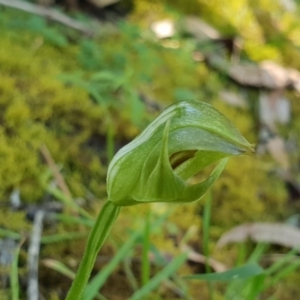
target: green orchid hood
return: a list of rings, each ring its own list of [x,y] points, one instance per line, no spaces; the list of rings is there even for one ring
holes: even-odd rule
[[[200,199],[220,175],[226,164],[228,156],[239,155],[247,152],[251,152],[253,148],[228,119],[209,104],[198,101],[182,101],[168,107],[136,138],[117,152],[109,166],[107,180],[108,200],[119,206],[126,206],[140,203],[161,202],[191,202]],[[207,179],[200,183],[190,185],[187,180],[212,163],[218,161],[218,165]]]

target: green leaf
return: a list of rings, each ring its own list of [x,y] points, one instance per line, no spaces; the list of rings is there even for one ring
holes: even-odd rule
[[[49,268],[58,272],[71,279],[74,279],[76,274],[76,273],[66,266],[66,265],[59,261],[52,259],[44,259],[43,262],[44,265]]]
[[[192,279],[210,281],[229,281],[239,279],[244,279],[253,277],[264,273],[264,269],[259,266],[259,265],[255,263],[251,263],[243,266],[237,267],[224,272],[216,273],[200,274],[185,276],[183,277],[187,279]]]

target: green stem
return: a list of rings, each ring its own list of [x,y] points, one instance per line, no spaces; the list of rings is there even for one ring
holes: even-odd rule
[[[145,222],[145,226],[143,239],[143,243],[142,262],[142,281],[142,286],[146,285],[148,282],[150,278],[150,263],[149,259],[150,241],[150,215],[151,213],[150,208],[147,214]]]
[[[105,241],[111,228],[119,213],[121,207],[114,205],[111,201],[107,201],[98,216],[89,236],[85,250],[77,272],[74,280],[66,298],[66,300],[78,300],[82,299],[82,296],[94,265],[98,253]]]
[[[210,223],[211,216],[212,198],[212,193],[210,189],[206,200],[204,208],[203,221],[203,247],[205,258],[206,256],[205,263],[205,267],[206,273],[210,273],[211,272],[211,268],[209,262],[210,257],[209,244]],[[212,283],[208,280],[209,298],[211,300],[213,300],[214,296],[213,295],[213,288]]]

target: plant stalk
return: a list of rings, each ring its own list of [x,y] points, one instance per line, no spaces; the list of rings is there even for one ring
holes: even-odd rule
[[[111,201],[107,201],[99,214],[88,238],[87,244],[84,253],[74,280],[70,289],[67,295],[66,300],[78,300],[82,299],[85,288],[88,281],[95,262],[97,256],[99,251],[103,245],[109,233],[111,228],[119,213],[121,207],[114,205]]]

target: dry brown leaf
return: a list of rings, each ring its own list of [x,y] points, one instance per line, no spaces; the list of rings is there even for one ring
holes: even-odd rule
[[[291,116],[290,109],[290,104],[289,100],[284,97],[283,90],[275,90],[268,93],[260,93],[259,102],[259,114],[261,123],[267,125],[271,128],[275,128],[275,123],[278,122],[282,124],[287,124],[290,120]]]
[[[286,87],[291,84],[291,83],[288,70],[282,67],[274,62],[270,61],[263,61],[259,66],[260,69],[263,82],[263,86],[269,88],[280,89]]]
[[[280,73],[280,76],[276,77],[276,73],[274,77],[273,74],[268,72],[269,71],[263,69],[258,65],[251,63],[247,63],[249,64],[244,64],[234,65],[229,68],[229,76],[240,84],[258,87],[263,87],[271,89],[285,88],[287,81]]]
[[[290,166],[289,158],[286,151],[285,143],[281,137],[277,136],[273,137],[274,138],[269,139],[266,145],[266,148],[274,160],[280,165],[283,170],[288,170]]]
[[[221,36],[219,32],[214,28],[199,18],[190,16],[186,17],[183,23],[183,30],[196,38],[200,40],[207,40],[212,39],[212,40],[221,38]]]
[[[237,64],[230,66],[228,72],[229,76],[236,81],[241,84],[246,85],[257,87],[264,87],[270,89],[283,89],[289,86],[293,87],[297,90],[300,90],[300,74],[297,70],[291,69],[287,69],[271,61],[264,61],[258,65],[253,63]]]
[[[245,242],[248,238],[256,242],[261,242],[280,245],[285,247],[292,248],[300,246],[300,230],[296,228],[289,225],[278,223],[248,223],[235,227],[229,231],[222,235],[217,244],[218,247],[222,247],[230,243],[239,242]]]
[[[292,12],[296,10],[297,8],[296,2],[292,0],[281,0],[279,1],[281,5],[282,5],[284,9],[290,12]]]
[[[247,106],[247,100],[237,93],[229,92],[231,91],[224,91],[226,90],[219,92],[220,99],[224,101],[226,103],[232,106],[243,108],[246,108]]]
[[[289,75],[292,85],[293,88],[298,92],[300,92],[300,72],[294,69],[289,69]]]
[[[262,155],[268,152],[276,162],[280,165],[282,174],[289,174],[290,162],[289,156],[286,149],[286,145],[284,140],[279,136],[268,126],[263,126],[260,131],[260,141],[261,141],[256,150],[256,154],[258,155]]]
[[[248,63],[250,64],[242,64],[244,65],[238,64],[234,65],[229,67],[229,68],[228,72],[230,77],[239,83],[243,85],[248,85],[257,87],[262,86],[262,77],[260,69],[257,65]]]
[[[207,257],[197,252],[187,245],[185,244],[184,244],[180,246],[182,252],[184,252],[188,254],[188,260],[193,261],[191,262],[199,263],[205,265],[207,262],[211,268],[216,272],[223,272],[227,270],[227,267],[222,263],[212,258],[208,258],[207,260]]]
[[[89,0],[87,1],[95,5],[96,7],[103,8],[110,5],[114,4],[120,1],[121,0]]]

